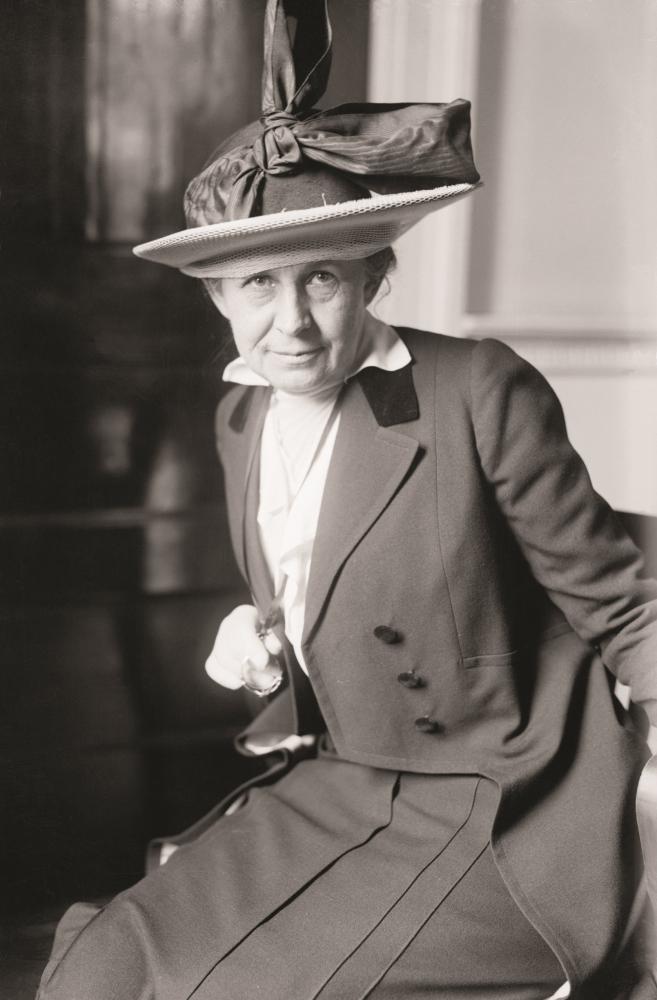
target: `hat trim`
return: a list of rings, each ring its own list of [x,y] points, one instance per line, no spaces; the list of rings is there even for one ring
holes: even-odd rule
[[[179,256],[176,266],[198,262],[202,245],[207,242],[211,253],[217,246],[217,242],[237,237],[270,232],[306,224],[380,212],[389,209],[417,206],[439,200],[460,196],[476,188],[479,184],[462,183],[417,191],[387,194],[306,209],[298,209],[260,216],[188,228],[134,247],[133,252],[139,257],[166,263],[167,252],[177,249]],[[195,253],[187,259],[182,259],[186,247]]]

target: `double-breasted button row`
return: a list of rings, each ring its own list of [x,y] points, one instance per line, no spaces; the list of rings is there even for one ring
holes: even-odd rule
[[[420,676],[413,670],[408,671],[403,671],[397,675],[397,681],[403,686],[410,689],[422,687],[424,682]]]
[[[377,625],[373,630],[375,637],[387,644],[394,644],[400,642],[402,637],[399,632],[390,626],[386,625]]]
[[[375,637],[387,644],[391,645],[401,642],[403,636],[395,629],[388,625],[377,625],[373,631]],[[424,680],[414,669],[400,672],[397,676],[397,680],[400,685],[409,689],[416,689],[424,687]],[[415,719],[414,726],[418,731],[429,734],[439,732],[441,728],[438,721],[426,715]]]
[[[421,732],[429,734],[439,732],[441,727],[438,721],[428,716],[423,716],[416,719],[414,723],[416,729]]]

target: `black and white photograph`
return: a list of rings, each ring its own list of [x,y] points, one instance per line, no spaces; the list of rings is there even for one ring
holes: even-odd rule
[[[0,647],[3,664],[0,706],[0,1000],[657,1000],[657,0],[12,0],[0,13],[0,443]]]

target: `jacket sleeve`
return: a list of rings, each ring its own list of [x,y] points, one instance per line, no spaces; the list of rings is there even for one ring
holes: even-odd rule
[[[473,348],[471,374],[472,411],[476,440],[485,476],[494,488],[498,502],[534,574],[578,634],[599,648],[604,663],[622,683],[630,686],[632,699],[646,710],[653,724],[657,724],[657,582],[646,577],[642,555],[630,540],[611,508],[594,490],[583,462],[569,442],[560,402],[543,376],[500,341],[483,340]]]

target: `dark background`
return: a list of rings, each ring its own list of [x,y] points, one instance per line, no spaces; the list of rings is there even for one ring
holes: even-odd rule
[[[2,683],[0,765],[2,905],[12,941],[50,925],[70,900],[105,897],[140,877],[148,837],[177,831],[196,819],[255,766],[234,753],[231,740],[253,711],[241,694],[226,693],[207,678],[202,668],[221,617],[246,597],[229,549],[220,469],[214,453],[213,424],[228,334],[198,283],[173,271],[135,259],[129,245],[182,228],[181,191],[221,138],[258,114],[263,0],[195,0],[207,19],[207,34],[222,50],[189,51],[182,4],[127,4],[130,16],[147,7],[137,46],[129,25],[119,32],[120,0],[19,0],[3,8],[0,36],[1,262],[2,330],[0,341],[0,565]],[[324,105],[365,98],[368,7],[366,0],[332,0],[338,60]],[[155,136],[165,124],[174,138],[167,153],[135,158],[134,181],[114,164],[140,138],[111,125],[127,106],[112,81],[136,80],[127,99]],[[140,199],[135,215],[117,212],[130,198]],[[90,84],[89,53],[93,43],[95,76]]]

